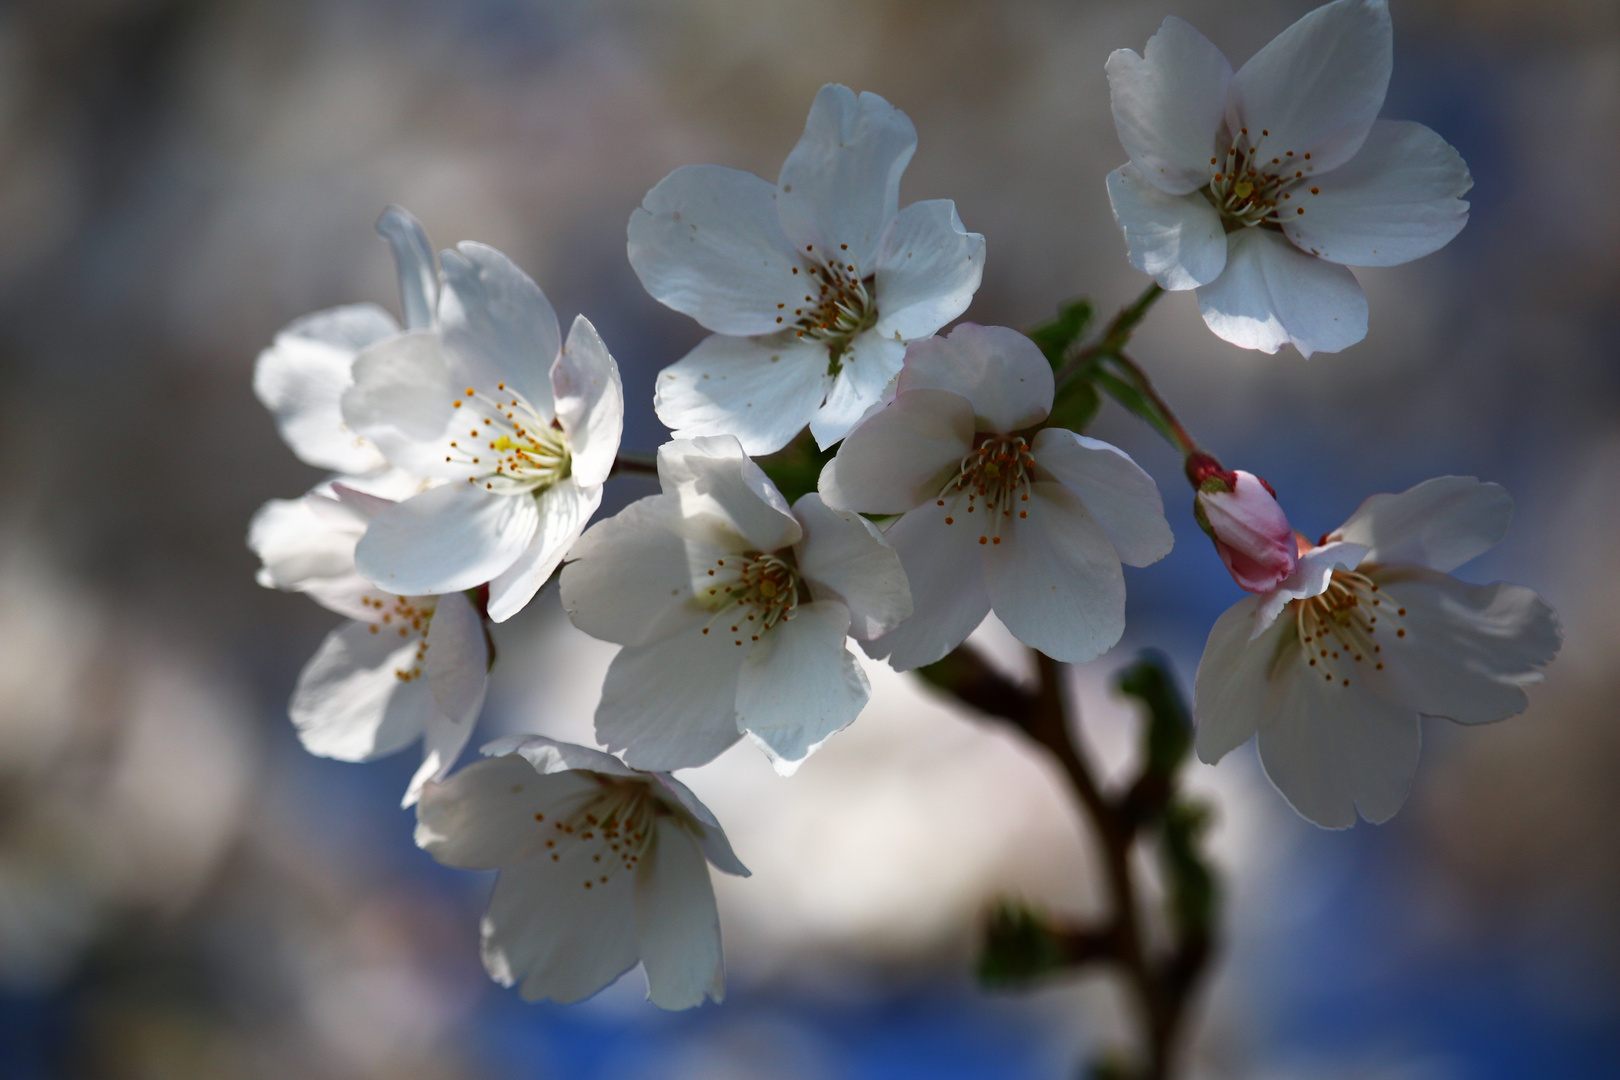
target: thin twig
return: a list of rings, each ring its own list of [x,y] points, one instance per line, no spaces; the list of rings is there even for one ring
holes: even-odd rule
[[[656,456],[652,454],[621,450],[617,454],[610,476],[625,474],[657,475],[657,465]]]

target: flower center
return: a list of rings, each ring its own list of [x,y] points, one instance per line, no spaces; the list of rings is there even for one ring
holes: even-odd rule
[[[468,481],[500,494],[539,493],[571,474],[571,453],[566,435],[555,422],[544,418],[522,395],[503,382],[497,384],[495,394],[484,394],[471,387],[451,403],[468,425],[468,438],[451,441],[452,454],[445,461],[457,461],[470,466]]]
[[[368,620],[371,634],[394,632],[401,638],[418,637],[416,649],[406,668],[395,668],[396,678],[402,682],[410,682],[423,677],[428,629],[436,608],[436,597],[410,597],[382,594],[362,596],[360,601],[372,614]]]
[[[791,562],[776,554],[744,555],[722,557],[707,573],[713,580],[698,596],[716,615],[702,631],[706,636],[716,624],[727,624],[737,646],[743,645],[745,639],[755,641],[779,623],[792,619],[800,599],[800,578]]]
[[[545,849],[553,862],[560,862],[564,855],[578,859],[586,871],[581,885],[588,890],[606,885],[618,872],[635,868],[654,837],[653,819],[670,813],[643,782],[595,774],[598,790],[579,797],[552,822],[552,835],[545,841]],[[536,821],[544,822],[547,815],[537,812]]]
[[[1392,603],[1386,604],[1378,584],[1366,575],[1356,571],[1334,570],[1326,591],[1315,597],[1293,601],[1298,638],[1306,664],[1322,673],[1326,681],[1348,688],[1358,665],[1369,662],[1375,671],[1383,671],[1382,646],[1375,638],[1379,630],[1393,631],[1396,637],[1405,639],[1408,630],[1400,623],[1407,610]]]
[[[1016,507],[1019,518],[1027,518],[1029,512],[1017,504],[1028,501],[1035,466],[1035,462],[1025,439],[1019,436],[992,435],[962,459],[957,476],[948,481],[936,499],[936,506],[950,505],[950,512],[944,519],[947,526],[956,525],[958,514],[974,515],[982,507],[982,515],[971,520],[979,523],[981,545],[1002,543],[998,533],[1003,520],[1011,518]]]
[[[877,324],[878,313],[873,294],[874,276],[863,276],[855,263],[834,261],[809,267],[804,275],[809,279],[802,306],[793,309],[790,323],[799,338],[808,338],[826,343],[830,353],[829,374],[836,375],[841,369],[843,355],[854,338]],[[778,304],[784,312],[776,318],[782,324],[788,317],[785,304]],[[814,256],[814,245],[806,245],[806,252]],[[843,256],[847,258],[847,245],[842,245]]]
[[[1279,226],[1285,221],[1305,215],[1305,198],[1319,194],[1319,188],[1306,185],[1306,178],[1314,172],[1310,152],[1299,156],[1292,150],[1277,151],[1264,145],[1270,131],[1262,130],[1258,139],[1252,138],[1247,127],[1241,129],[1222,155],[1210,158],[1213,175],[1205,194],[1223,217],[1228,231],[1265,224]]]

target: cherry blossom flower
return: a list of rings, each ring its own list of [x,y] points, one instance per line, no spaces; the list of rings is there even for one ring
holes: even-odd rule
[[[444,482],[378,513],[355,551],[360,572],[390,593],[446,594],[489,583],[489,617],[502,622],[522,608],[548,578],[596,509],[617,453],[623,418],[623,395],[617,366],[589,321],[577,316],[564,346],[555,315],[541,290],[501,253],[478,243],[465,243],[441,254],[443,281],[433,326],[387,338],[365,349],[353,363],[353,384],[342,395],[343,418],[400,469]]]
[[[1297,563],[1297,548],[1294,533],[1269,484],[1248,471],[1226,471],[1208,454],[1196,453],[1189,457],[1185,470],[1196,486],[1195,517],[1214,543],[1219,556],[1236,583],[1245,590],[1258,593],[1270,592],[1293,574]]]
[[[1055,391],[1052,369],[1030,339],[1010,329],[962,323],[949,336],[912,344],[893,400],[850,433],[819,479],[827,506],[876,514],[904,514],[887,531],[911,585],[916,614],[895,630],[865,642],[866,651],[902,671],[937,661],[963,641],[992,608],[1018,639],[1060,661],[1091,660],[1118,642],[1124,627],[1124,584],[1120,563],[1145,567],[1169,553],[1173,540],[1154,481],[1122,451],[1107,443],[1060,428],[1035,429],[1048,417]]]
[[[260,585],[305,593],[350,621],[331,631],[301,673],[288,711],[306,750],[319,756],[357,763],[391,755],[421,738],[424,761],[405,792],[404,805],[414,804],[425,781],[445,777],[466,744],[484,700],[489,657],[481,616],[464,594],[397,596],[380,591],[355,570],[354,548],[374,516],[393,504],[340,486],[325,485],[297,500],[273,500],[260,509],[250,525],[249,545],[261,558]]]
[[[655,185],[629,222],[629,259],[649,294],[715,332],[657,378],[655,409],[677,438],[734,434],[749,454],[768,454],[787,444],[807,423],[822,448],[836,442],[880,399],[900,368],[907,341],[927,337],[965,310],[981,279],[985,240],[966,231],[949,200],[929,200],[898,209],[899,180],[916,147],[916,131],[906,115],[876,95],[828,84],[817,95],[800,141],[785,161],[776,185],[747,172],[716,166],[686,166]]]
[[[624,645],[609,667],[596,717],[597,739],[638,767],[671,769],[705,764],[747,733],[785,776],[825,740],[854,720],[869,698],[869,682],[845,643],[848,635],[864,641],[888,631],[911,613],[910,596],[899,560],[874,527],[856,514],[829,509],[813,492],[790,506],[733,437],[712,437],[668,442],[657,452],[661,494],[642,499],[587,531],[575,545],[561,578],[561,598],[576,625],[595,637]]]
[[[271,413],[287,445],[306,463],[370,481],[359,481],[370,490],[387,477],[388,461],[374,443],[345,424],[340,405],[342,394],[350,386],[352,364],[361,350],[399,334],[402,329],[386,311],[371,303],[340,306],[301,317],[279,332],[273,344],[259,355],[254,372],[254,392]],[[437,269],[431,248],[418,221],[402,208],[389,206],[376,226],[392,247],[398,272],[406,329],[430,328],[437,295]]]
[[[1392,67],[1392,28],[1385,0],[1336,0],[1305,15],[1234,72],[1221,52],[1189,24],[1170,16],[1140,56],[1130,50],[1116,50],[1107,63],[1115,123],[1130,162],[1108,175],[1108,189],[1115,214],[1126,236],[1132,263],[1170,290],[1196,289],[1203,318],[1216,335],[1239,346],[1273,353],[1290,342],[1304,355],[1341,350],[1366,336],[1368,301],[1348,266],[1392,266],[1427,255],[1448,243],[1466,224],[1471,176],[1456,150],[1422,124],[1378,119]]]
[[[685,1009],[725,997],[718,913],[706,862],[729,874],[749,876],[711,812],[686,787],[666,773],[636,771],[601,751],[538,737],[513,737],[490,744],[483,752],[495,756],[462,769],[443,783],[429,783],[419,804],[416,842],[442,864],[462,868],[500,871],[481,929],[485,970],[504,987],[516,984],[525,1000],[580,1001],[606,987],[639,961],[646,972],[649,1001],[663,1009]]]
[[[1302,816],[1326,828],[1349,827],[1360,816],[1377,823],[1390,819],[1403,803],[1420,755],[1420,714],[1469,724],[1496,721],[1521,712],[1528,705],[1524,686],[1537,681],[1561,644],[1555,613],[1530,589],[1509,584],[1471,585],[1451,577],[1448,572],[1492,547],[1506,531],[1512,502],[1501,486],[1450,475],[1427,481],[1399,495],[1374,495],[1317,547],[1303,543],[1296,573],[1270,594],[1249,596],[1224,613],[1212,628],[1195,680],[1196,750],[1203,761],[1213,763],[1257,733],[1261,762],[1276,787]]]

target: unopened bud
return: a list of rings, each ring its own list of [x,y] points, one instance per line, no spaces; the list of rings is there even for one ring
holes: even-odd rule
[[[1224,565],[1240,588],[1257,593],[1268,593],[1295,571],[1298,550],[1294,533],[1270,486],[1250,472],[1221,470],[1217,467],[1202,471],[1195,503],[1195,517],[1212,540]]]

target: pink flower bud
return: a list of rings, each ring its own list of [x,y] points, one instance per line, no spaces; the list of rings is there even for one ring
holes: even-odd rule
[[[1240,588],[1257,593],[1268,593],[1295,571],[1298,553],[1295,534],[1269,486],[1254,474],[1243,471],[1230,472],[1209,470],[1199,484],[1195,512],[1200,524],[1213,539],[1219,556]]]

